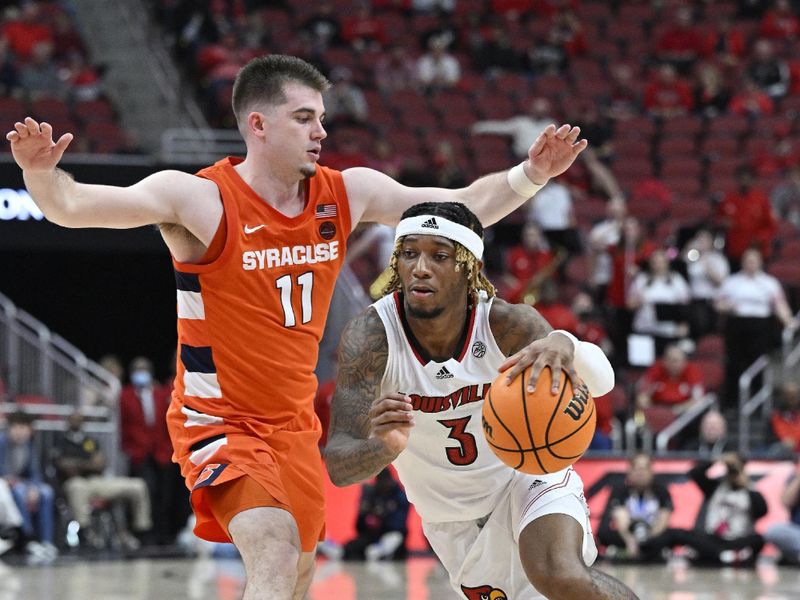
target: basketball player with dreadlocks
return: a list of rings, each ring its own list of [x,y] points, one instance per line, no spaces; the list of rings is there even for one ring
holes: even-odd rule
[[[337,386],[332,405],[331,437],[325,453],[331,480],[340,487],[368,479],[393,462],[411,500],[422,519],[425,536],[449,573],[452,587],[466,600],[530,600],[543,597],[558,600],[635,599],[635,595],[619,581],[589,566],[597,558],[580,478],[572,468],[546,475],[527,475],[503,465],[490,449],[481,430],[481,404],[498,372],[510,368],[509,380],[532,364],[530,386],[545,366],[551,367],[556,390],[562,370],[571,378],[581,377],[593,395],[603,395],[612,389],[615,374],[599,347],[579,341],[565,331],[554,331],[535,309],[494,298],[495,289],[482,273],[483,229],[477,218],[461,203],[423,203],[405,210],[396,231],[396,246],[390,265],[393,275],[382,298],[349,323],[341,337]]]

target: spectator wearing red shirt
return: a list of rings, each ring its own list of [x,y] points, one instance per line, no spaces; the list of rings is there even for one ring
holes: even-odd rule
[[[627,362],[627,339],[632,327],[632,313],[627,307],[627,292],[631,282],[640,270],[642,264],[649,260],[650,255],[657,249],[657,245],[643,235],[641,223],[634,217],[627,217],[624,222],[619,242],[609,248],[612,269],[611,276],[606,292],[607,323],[618,361],[623,364]]]
[[[748,78],[744,78],[742,89],[733,96],[729,105],[729,112],[736,115],[757,117],[774,114],[774,102],[767,93],[761,90],[754,81]]]
[[[554,329],[558,329],[565,330],[576,335],[579,323],[576,316],[568,305],[559,300],[559,291],[558,284],[551,279],[547,279],[542,282],[540,290],[540,295],[535,305],[537,310]]]
[[[139,477],[145,480],[150,494],[154,535],[159,536],[158,543],[169,543],[183,523],[173,524],[172,513],[176,488],[175,481],[180,482],[180,477],[171,461],[172,449],[166,425],[166,415],[170,400],[170,388],[159,386],[154,379],[152,361],[143,357],[137,357],[131,363],[129,369],[130,384],[122,389],[120,397],[120,419],[122,448],[129,460],[129,474],[133,477]]]
[[[790,40],[796,38],[800,32],[800,20],[793,12],[789,0],[776,0],[774,7],[765,14],[761,21],[759,28],[759,35],[778,40]]]
[[[800,452],[800,384],[794,381],[785,381],[781,389],[781,402],[779,408],[774,411],[770,419],[772,430],[778,441],[773,448],[774,455],[781,457],[790,458]]]
[[[380,19],[373,15],[369,2],[362,2],[359,7],[356,13],[343,19],[341,35],[342,39],[354,47],[362,48],[368,45],[376,44],[380,46],[385,46],[388,40],[384,24]]]
[[[43,42],[52,44],[54,40],[53,30],[47,25],[41,22],[39,5],[35,3],[30,3],[23,8],[18,18],[11,17],[2,27],[1,35],[8,40],[10,48],[19,59],[24,62],[31,58],[34,47]]]
[[[506,259],[507,274],[504,278],[505,296],[509,302],[520,302],[529,288],[538,288],[541,282],[551,276],[563,259],[552,252],[543,234],[537,225],[532,222],[527,222],[523,228],[521,244],[512,247],[508,252]]]
[[[613,355],[613,346],[607,333],[597,313],[595,305],[591,295],[588,292],[582,291],[576,294],[572,302],[572,312],[576,317],[578,321],[576,330],[574,332],[579,339],[592,343],[600,347],[607,356]]]
[[[690,7],[682,6],[676,11],[674,23],[663,32],[656,43],[656,53],[659,59],[668,62],[682,72],[687,72],[698,57],[708,52],[709,48],[706,38],[694,24]]]
[[[623,309],[627,306],[626,293],[633,278],[639,271],[642,264],[649,260],[650,255],[657,249],[657,245],[651,240],[645,238],[640,222],[634,217],[627,217],[623,223],[622,236],[617,244],[609,248],[612,258],[612,274],[607,291],[606,299],[610,306],[617,309]]]
[[[749,248],[756,247],[761,251],[761,255],[766,258],[771,254],[773,240],[777,231],[777,223],[767,195],[763,190],[753,187],[753,176],[748,170],[742,170],[738,175],[738,189],[730,192],[724,197],[717,210],[718,222],[727,229],[725,251],[735,270],[741,262],[742,255]]]
[[[712,49],[717,58],[724,64],[735,65],[744,57],[747,51],[747,37],[741,27],[737,25],[735,21],[729,17],[725,17],[718,23],[718,30],[712,34],[713,47]]]
[[[690,406],[690,402],[699,400],[705,393],[702,373],[697,366],[689,362],[685,353],[676,345],[670,345],[666,349],[662,358],[649,368],[639,382],[636,400],[637,407],[643,410],[656,405],[668,406],[675,412],[681,412]]]
[[[655,79],[646,86],[644,94],[644,105],[647,111],[653,115],[661,117],[670,117],[687,114],[693,109],[694,102],[690,85],[679,78],[674,67],[666,63],[659,68]]]

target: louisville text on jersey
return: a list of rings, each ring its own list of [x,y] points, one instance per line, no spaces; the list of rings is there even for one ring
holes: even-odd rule
[[[486,396],[491,386],[491,382],[480,385],[472,385],[463,387],[446,396],[424,396],[417,394],[407,394],[411,400],[413,410],[428,413],[434,413],[441,412],[452,409],[471,403],[483,400]]]
[[[312,264],[336,260],[339,256],[339,241],[304,245],[287,246],[242,252],[242,265],[244,270],[261,270],[295,265]]]

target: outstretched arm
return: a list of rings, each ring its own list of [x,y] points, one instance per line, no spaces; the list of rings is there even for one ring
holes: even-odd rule
[[[412,205],[427,201],[444,202],[462,202],[477,215],[484,226],[493,224],[520,206],[533,194],[520,195],[509,186],[507,171],[484,176],[465,188],[453,190],[438,188],[410,188],[400,184],[381,172],[366,168],[359,167],[343,171],[343,177],[349,198],[353,227],[360,221],[378,222],[393,226],[397,224],[403,212]],[[581,129],[566,124],[557,129],[551,124],[535,140],[529,151],[528,159],[522,163],[525,175],[531,184],[542,187],[551,178],[563,173],[587,145],[587,140],[577,141]]]
[[[331,421],[329,442],[325,450],[325,458],[331,481],[338,486],[350,485],[374,476],[395,459],[406,446],[413,420],[409,398],[399,393],[379,397],[381,381],[385,370],[388,353],[387,340],[383,324],[373,307],[369,308],[349,323],[342,334],[339,349],[339,363],[336,387],[331,408]]]
[[[212,182],[178,171],[160,171],[129,187],[121,187],[78,183],[66,172],[56,167],[73,137],[71,133],[66,133],[54,142],[52,127],[28,117],[24,123],[17,122],[13,130],[6,135],[14,158],[22,170],[27,189],[48,220],[65,227],[80,228],[87,227],[126,228],[165,223],[182,225],[203,243],[210,243],[222,213],[222,206],[215,186]]]

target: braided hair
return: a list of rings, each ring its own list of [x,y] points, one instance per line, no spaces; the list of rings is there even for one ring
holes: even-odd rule
[[[438,216],[468,228],[483,239],[483,227],[477,217],[463,204],[455,202],[425,202],[411,206],[402,214],[401,219],[423,215]],[[493,297],[496,292],[493,285],[480,270],[477,258],[460,243],[453,241],[455,248],[455,271],[466,270],[470,295],[473,302],[477,302],[478,291],[485,291],[489,297]],[[399,238],[396,243],[389,266],[391,277],[383,290],[384,296],[402,288],[397,265],[403,238]]]

